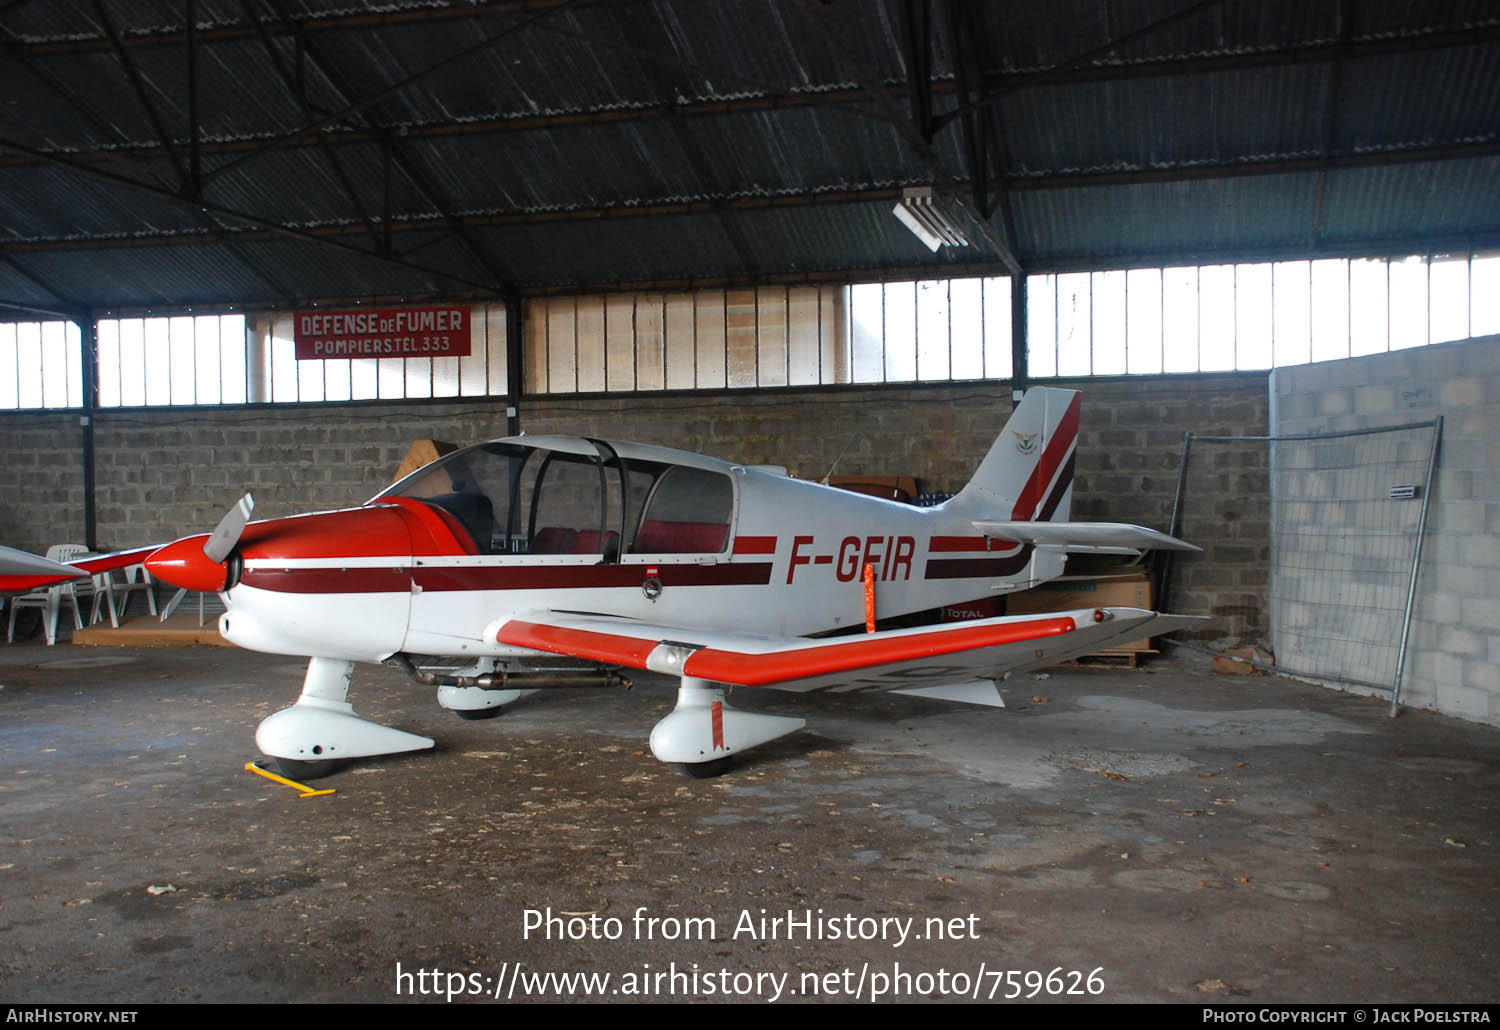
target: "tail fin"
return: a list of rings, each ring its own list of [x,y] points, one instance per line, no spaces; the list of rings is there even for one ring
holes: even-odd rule
[[[948,502],[948,510],[989,518],[1007,518],[1013,521],[1068,521],[1069,515],[1081,402],[1079,391],[1039,387],[1028,390],[967,486]]]

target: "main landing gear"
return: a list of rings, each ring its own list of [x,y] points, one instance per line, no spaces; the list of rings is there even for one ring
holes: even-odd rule
[[[284,774],[298,780],[316,779],[340,770],[352,759],[433,748],[434,740],[358,718],[346,699],[354,663],[335,659],[311,658],[298,702],[262,720],[254,739],[263,753],[276,759]],[[650,736],[651,751],[658,760],[677,765],[692,778],[715,777],[727,771],[736,753],[797,731],[805,725],[804,719],[738,711],[726,704],[724,686],[691,677],[681,677],[675,710],[655,725]],[[530,690],[496,690],[470,686],[441,685],[442,704],[463,714],[488,715]],[[596,675],[589,685],[602,684]]]
[[[725,692],[723,685],[685,676],[680,681],[677,703],[673,712],[657,723],[650,734],[650,748],[659,761],[678,764],[685,773],[695,778],[710,778],[727,771],[733,754],[799,730],[805,725],[805,719],[737,711],[724,702]]]

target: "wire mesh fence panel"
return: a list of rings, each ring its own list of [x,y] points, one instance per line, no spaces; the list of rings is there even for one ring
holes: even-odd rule
[[[1185,534],[1223,505],[1219,495],[1203,479],[1226,454],[1244,454],[1247,446],[1265,447],[1270,475],[1267,628],[1277,667],[1286,673],[1310,679],[1394,690],[1398,681],[1423,509],[1439,426],[1426,423],[1342,433],[1273,438],[1192,437],[1181,492],[1181,521]],[[1211,561],[1198,571],[1199,576],[1215,575]],[[1188,566],[1182,579],[1191,584],[1194,568]]]
[[[1272,561],[1270,594],[1272,633],[1279,665],[1293,674],[1391,689],[1395,685],[1434,426],[1425,425],[1341,436],[1273,442]]]

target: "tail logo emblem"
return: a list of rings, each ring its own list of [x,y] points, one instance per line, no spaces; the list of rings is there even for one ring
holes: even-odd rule
[[[1023,456],[1029,456],[1035,452],[1040,433],[1023,433],[1012,431],[1016,441],[1016,451]]]

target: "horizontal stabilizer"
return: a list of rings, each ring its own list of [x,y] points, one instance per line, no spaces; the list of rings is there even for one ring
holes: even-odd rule
[[[925,687],[910,688],[893,691],[895,693],[923,698],[1000,708],[1007,707],[994,680],[982,679],[969,682]]]
[[[1134,608],[1094,608],[1035,615],[1013,616],[829,638],[772,638],[716,629],[698,629],[650,624],[612,616],[551,612],[529,613],[502,624],[497,635],[500,643],[600,662],[720,683],[798,691],[895,690],[966,682],[1021,669],[1042,667],[1143,636],[1168,631],[1201,621],[1193,616],[1167,616]]]
[[[975,520],[972,525],[986,536],[1039,546],[1060,547],[1072,552],[1119,552],[1130,553],[1155,549],[1187,551],[1202,551],[1198,546],[1149,528],[1124,523],[997,521]]]
[[[153,546],[105,555],[94,555],[66,564],[12,548],[0,547],[0,593],[16,593],[35,590],[138,563],[157,548]]]

